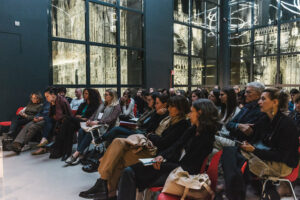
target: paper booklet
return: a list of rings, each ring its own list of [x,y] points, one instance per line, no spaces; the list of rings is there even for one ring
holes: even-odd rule
[[[131,118],[130,121],[137,122],[139,119],[140,118]]]
[[[146,158],[142,159],[139,159],[139,161],[143,163],[144,166],[149,166],[153,164],[154,162],[155,164],[154,158]]]
[[[87,127],[86,122],[80,122],[80,125],[82,129],[86,132],[89,132],[94,129],[101,126],[102,125],[98,125],[88,126]]]

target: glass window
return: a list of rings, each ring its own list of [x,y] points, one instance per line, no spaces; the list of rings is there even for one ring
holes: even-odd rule
[[[242,32],[231,34],[230,42],[231,52],[231,58],[235,59],[241,57],[245,57],[252,56],[251,51],[251,31],[244,31],[246,32]]]
[[[85,45],[68,43],[62,42],[52,41],[52,48],[53,80],[54,85],[64,84],[73,85],[82,84],[86,84],[86,54]]]
[[[142,84],[142,73],[143,57],[143,53],[138,51],[127,50],[125,49],[121,49],[121,84],[129,84],[133,85]]]
[[[85,2],[82,0],[71,0],[67,1],[63,0],[52,0],[51,8],[52,14],[51,13],[52,29],[52,36],[57,37],[80,40],[85,40]]]
[[[293,0],[281,0],[280,3],[281,3],[280,16],[282,21],[291,20],[298,18],[300,18],[300,8],[299,1]]]
[[[191,21],[193,25],[198,26],[203,26],[204,24],[203,25],[204,19],[204,1],[200,0],[192,0],[192,17]]]
[[[208,33],[206,36],[206,54],[208,55],[206,55],[208,59],[213,59],[217,58],[217,40],[216,35],[210,36]]]
[[[89,29],[90,41],[94,42],[112,44],[116,44],[116,24],[117,18],[116,11],[114,8],[101,5],[92,3],[89,3]]]
[[[238,27],[239,22],[240,24],[239,18],[239,14],[238,1],[232,1],[229,3],[230,9],[230,29],[231,31],[235,31]]]
[[[255,0],[254,5],[254,25],[266,25],[274,23],[275,20],[277,20],[277,0]]]
[[[300,50],[300,40],[299,36],[300,30],[300,22],[293,22],[295,23],[291,23],[281,24],[281,28],[280,45],[280,50],[282,53],[289,52],[299,52]]]
[[[116,4],[116,0],[100,0],[107,3]]]
[[[300,54],[297,54],[293,55],[281,55],[280,58],[280,76],[282,84],[299,84],[300,82]]]
[[[188,26],[186,26],[178,24],[174,24],[174,52],[177,53],[188,54]]]
[[[231,64],[231,85],[245,85],[250,82],[250,78],[251,60],[252,58],[234,59],[232,57]]]
[[[255,30],[254,37],[254,55],[256,56],[263,55],[276,54],[277,52],[277,26],[269,26],[271,27],[260,28]]]
[[[140,10],[144,9],[142,8],[143,4],[143,0],[120,0],[120,6],[126,7],[134,9]]]
[[[95,46],[91,46],[90,49],[90,74],[91,84],[117,84],[117,62],[116,49],[114,48]]]
[[[67,91],[66,96],[67,97],[69,97],[73,99],[76,98],[75,93],[75,91],[77,88],[66,88]],[[83,92],[84,88],[78,88],[80,89],[82,90],[82,99],[83,97]]]
[[[211,32],[216,33],[218,28],[217,26],[218,22],[218,8],[216,4],[208,3],[207,1],[206,6],[206,23],[204,27],[208,29],[210,33]]]
[[[175,54],[174,59],[174,85],[187,85],[188,83],[188,57],[182,56],[176,56]]]
[[[217,84],[217,64],[216,60],[207,60],[206,71],[206,84],[209,85],[213,85]]]
[[[192,85],[201,85],[202,83],[202,75],[204,67],[203,63],[203,59],[199,58],[192,58],[191,61],[191,79]]]
[[[275,56],[272,56],[268,57],[260,57],[254,58],[254,64],[253,62],[254,72],[254,81],[256,81],[264,83],[266,85],[271,85],[275,84],[276,75],[277,71],[277,59]]]
[[[191,54],[197,56],[202,56],[203,52],[202,47],[202,31],[201,29],[193,28],[190,30],[192,31],[191,46]]]
[[[184,22],[188,23],[189,21],[189,0],[174,0],[174,20],[177,21]]]
[[[250,28],[251,26],[251,17],[252,1],[250,0],[245,1],[247,2],[240,2],[238,6],[238,23],[238,27],[239,29]]]
[[[143,18],[141,14],[124,10],[120,10],[120,35],[121,45],[125,46],[136,47],[142,47],[142,37],[143,31],[142,27],[143,23]]]

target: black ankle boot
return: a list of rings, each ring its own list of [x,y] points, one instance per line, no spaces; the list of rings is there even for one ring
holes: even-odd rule
[[[91,199],[108,200],[108,196],[107,181],[100,178],[98,178],[94,186],[88,190],[86,191],[81,192],[79,195],[81,197]]]

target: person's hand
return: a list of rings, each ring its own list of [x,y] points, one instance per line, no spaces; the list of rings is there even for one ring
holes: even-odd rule
[[[81,118],[81,120],[86,121],[89,119],[87,118]]]
[[[98,124],[98,121],[91,121],[88,123],[87,121],[87,126],[93,126]]]
[[[255,125],[253,124],[239,124],[238,127],[239,130],[248,136],[252,134],[253,133],[253,129],[251,128]]]
[[[167,109],[166,108],[162,108],[158,110],[157,113],[158,115],[162,115],[166,113],[167,111]]]
[[[164,158],[162,156],[158,156],[156,157],[152,160],[156,162],[152,164],[154,169],[159,170],[160,170],[161,164],[163,162]]]
[[[77,118],[81,118],[83,116],[79,115],[74,116]]]
[[[241,144],[240,148],[247,152],[253,152],[255,149],[255,147],[250,144],[246,141],[244,141],[242,145]]]
[[[38,117],[34,117],[33,121],[36,123],[37,122],[39,122],[39,118]]]

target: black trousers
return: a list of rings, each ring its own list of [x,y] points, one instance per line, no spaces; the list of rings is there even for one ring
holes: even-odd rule
[[[72,153],[72,149],[75,133],[75,132],[79,130],[80,126],[80,122],[77,118],[73,117],[65,117],[62,121],[58,128],[57,127],[54,134],[56,135],[55,140],[55,144],[54,144],[52,149],[51,154],[54,154],[63,156],[65,155],[70,156]]]

